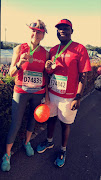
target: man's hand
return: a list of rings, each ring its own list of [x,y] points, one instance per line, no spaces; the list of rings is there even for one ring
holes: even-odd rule
[[[80,106],[80,99],[76,100],[74,99],[71,103],[71,110],[73,110],[73,111],[79,108]]]
[[[50,71],[52,68],[52,64],[53,64],[51,60],[47,60],[45,66],[46,70]]]

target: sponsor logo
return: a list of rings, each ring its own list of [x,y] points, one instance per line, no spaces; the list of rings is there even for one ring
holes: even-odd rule
[[[42,60],[37,59],[33,59],[34,62],[43,63],[45,62]]]

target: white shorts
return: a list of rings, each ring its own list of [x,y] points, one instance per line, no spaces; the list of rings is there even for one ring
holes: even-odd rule
[[[70,98],[68,99],[57,96],[49,92],[50,102],[50,104],[48,105],[50,109],[50,117],[58,116],[59,120],[60,120],[65,123],[68,124],[72,124],[74,122],[77,111],[77,110],[72,111],[70,108],[71,100],[72,102],[73,98]]]

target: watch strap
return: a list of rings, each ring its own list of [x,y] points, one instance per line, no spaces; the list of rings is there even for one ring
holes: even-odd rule
[[[20,67],[17,66],[17,63],[16,66],[17,70],[20,70]]]
[[[78,99],[76,100],[81,99],[82,95],[79,93],[77,93],[75,99]]]

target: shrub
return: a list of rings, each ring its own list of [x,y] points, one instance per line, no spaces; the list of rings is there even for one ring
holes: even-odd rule
[[[7,76],[3,78],[2,74],[0,78],[1,78],[1,82],[2,81],[6,84],[12,87],[13,89],[15,82],[14,84],[15,77],[12,77],[8,75],[5,75]]]
[[[6,139],[4,138],[8,135],[7,134],[11,120],[11,110],[12,94],[12,88],[6,84],[5,83],[1,83],[3,84],[0,84],[0,138],[1,136],[0,140],[1,138],[0,143],[0,155],[1,153],[2,152],[4,148],[5,142]]]
[[[89,92],[94,89],[94,82],[98,75],[97,73],[97,69],[98,67],[96,66],[92,66],[92,71],[89,71],[87,74],[87,80],[85,88],[83,94],[83,96]]]

